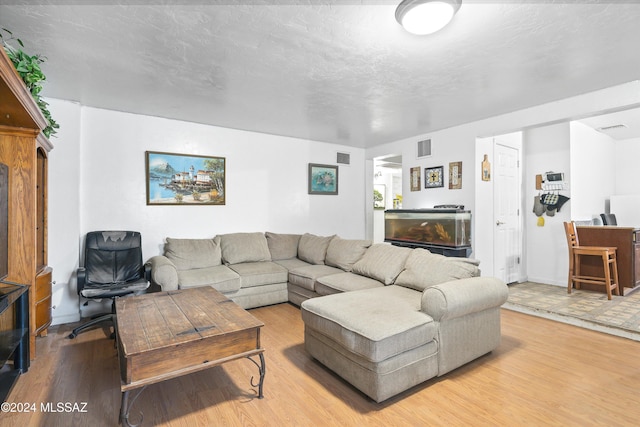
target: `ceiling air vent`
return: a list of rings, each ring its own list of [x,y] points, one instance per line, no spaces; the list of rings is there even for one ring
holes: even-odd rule
[[[339,164],[343,164],[348,165],[350,164],[350,154],[348,153],[344,153],[338,152],[337,154],[337,158],[336,162]]]
[[[424,157],[431,156],[431,139],[425,139],[427,140],[418,141],[417,146],[417,153],[418,153],[417,157],[419,158]]]
[[[614,125],[600,127],[596,129],[601,132],[605,132],[615,130],[626,129],[627,127],[626,125],[622,124],[618,124]]]

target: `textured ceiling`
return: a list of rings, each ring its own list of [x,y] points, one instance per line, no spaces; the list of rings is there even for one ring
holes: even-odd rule
[[[640,4],[628,1],[588,2],[556,1],[465,1],[450,25],[432,36],[411,36],[394,21],[395,1],[190,1],[57,1],[21,2],[0,0],[0,27],[8,28],[25,43],[28,52],[44,54],[48,59],[43,68],[48,78],[43,95],[75,101],[91,106],[268,133],[366,147],[405,138],[635,80],[640,77]]]

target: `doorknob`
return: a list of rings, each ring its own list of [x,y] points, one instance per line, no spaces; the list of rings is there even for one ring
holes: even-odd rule
[[[502,222],[498,220],[497,222],[496,220],[496,225],[499,226],[505,224],[505,222]]]

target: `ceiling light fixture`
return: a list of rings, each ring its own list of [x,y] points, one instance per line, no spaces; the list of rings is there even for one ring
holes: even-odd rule
[[[449,23],[461,5],[461,0],[403,0],[397,8],[395,13],[396,19],[408,32],[418,35],[424,35],[433,33],[441,29]]]

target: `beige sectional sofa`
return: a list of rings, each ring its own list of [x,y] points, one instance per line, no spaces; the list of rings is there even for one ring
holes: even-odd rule
[[[170,290],[211,285],[246,309],[289,301],[300,306],[305,328],[305,347],[311,355],[378,403],[431,378],[442,375],[495,349],[500,343],[500,306],[507,300],[508,292],[505,284],[495,278],[481,277],[476,261],[432,254],[423,249],[412,249],[330,236],[266,233],[228,233],[211,239],[167,239],[164,255],[151,258],[152,281],[164,290]]]

